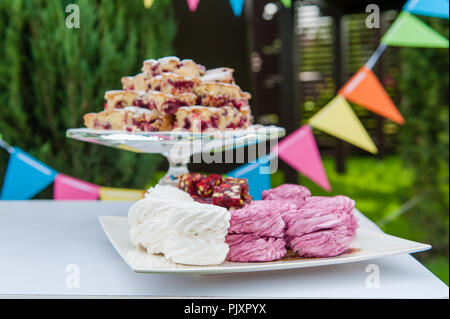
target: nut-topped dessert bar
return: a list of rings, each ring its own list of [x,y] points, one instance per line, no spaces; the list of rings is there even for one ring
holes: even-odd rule
[[[212,130],[222,130],[245,129],[252,125],[253,118],[249,104],[250,94],[242,91],[235,81],[233,74],[235,70],[228,68],[219,68],[208,70],[203,66],[191,60],[181,60],[176,57],[167,57],[156,60],[152,59],[144,61],[142,72],[134,76],[129,76],[121,78],[122,90],[112,90],[105,93],[106,102],[104,111],[99,113],[89,113],[84,116],[85,124],[88,128],[102,130],[150,131],[168,131],[172,130],[201,132]]]

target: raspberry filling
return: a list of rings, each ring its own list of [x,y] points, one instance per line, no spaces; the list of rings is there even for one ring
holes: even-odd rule
[[[160,65],[160,63],[158,63],[156,64],[151,67],[152,75],[154,76],[158,75],[158,72],[157,71]]]
[[[163,111],[167,114],[171,114],[169,115],[176,113],[176,112],[181,105],[181,102],[177,100],[168,100],[163,108]]]
[[[201,95],[203,96],[199,96],[197,100],[197,104],[202,105],[217,107],[227,106],[229,105],[233,106],[239,110],[244,106],[247,106],[248,104],[247,100],[243,99],[236,99],[224,96],[218,96],[218,97],[210,95]]]
[[[124,105],[122,104],[124,104],[122,100],[121,100],[117,102],[116,101],[115,108],[123,108]]]
[[[143,99],[138,99],[140,98],[133,100],[133,106],[144,108],[151,110],[157,109],[156,108],[156,103],[153,101],[147,101]]]
[[[194,86],[194,82],[190,81],[175,81],[169,80],[168,83],[172,86],[178,91],[182,93],[189,92],[191,92]]]
[[[191,121],[187,118],[186,119],[185,117],[184,122],[183,128],[187,130],[190,130],[192,126],[192,125]]]
[[[215,116],[208,121],[203,119],[199,120],[195,120],[197,127],[202,132],[209,128],[218,128],[218,124],[219,118]],[[183,129],[190,130],[192,127],[193,122],[189,119],[185,117],[183,124]]]
[[[218,122],[219,122],[219,118],[217,116],[213,116],[212,118],[211,116],[210,124],[211,122],[211,127],[216,128],[218,128],[219,127]]]
[[[110,123],[103,124],[101,123],[96,119],[94,121],[94,125],[96,128],[100,128],[106,130],[110,130],[112,127]]]
[[[158,128],[153,126],[152,124],[155,123],[156,119],[152,119],[149,121],[139,121],[135,119],[133,119],[132,122],[133,125],[139,129],[139,130],[148,132],[151,131],[158,131]]]

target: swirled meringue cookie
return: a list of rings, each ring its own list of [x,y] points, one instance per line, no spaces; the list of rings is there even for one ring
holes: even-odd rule
[[[194,201],[189,194],[177,188],[170,186],[163,186],[157,185],[154,187],[149,189],[146,193],[145,198],[135,203],[129,210],[128,218],[130,226],[133,226],[141,224],[145,221],[152,219],[157,219],[166,218],[168,213],[173,210],[176,209],[185,203],[192,203]]]
[[[290,184],[285,184],[269,190],[263,191],[262,196],[262,200],[290,200],[299,202],[303,202],[307,198],[311,196],[311,193],[308,188],[300,185]]]
[[[214,265],[222,263],[225,259],[229,250],[228,245],[223,240],[207,239],[201,237],[178,233],[172,233],[169,237],[166,243],[166,250],[165,257],[173,262],[188,265]]]
[[[297,212],[290,212],[283,216],[287,226],[286,235],[291,236],[299,236],[320,230],[336,228],[342,226],[347,226],[352,229],[357,229],[357,223],[352,212],[355,206],[355,202],[351,199],[345,196],[337,196],[335,197],[314,197],[308,198],[302,208]]]
[[[167,214],[174,209],[174,205],[170,201],[166,200],[150,199],[142,199],[134,204],[129,210],[128,217],[129,225],[133,227],[134,226],[139,225],[149,220],[158,220],[167,218]]]
[[[348,249],[354,238],[355,234],[355,230],[342,225],[341,227],[314,232],[289,239],[289,246],[298,256],[307,257],[333,257],[341,254]]]
[[[241,209],[233,211],[231,213],[230,227],[228,231],[231,234],[250,234],[257,237],[283,237],[285,227],[285,223],[279,211],[271,209],[263,205],[256,205],[254,206],[250,205]]]
[[[176,210],[172,210],[168,216],[167,222],[173,230],[187,234],[198,235],[217,233],[224,238],[230,225],[230,213],[224,208],[218,206],[198,203],[196,201],[191,203],[185,203],[179,206]]]
[[[170,236],[171,230],[166,224],[159,221],[154,221],[150,220],[145,222],[130,229],[130,239],[133,245],[137,247],[140,246],[146,249],[149,254],[164,254],[166,250],[166,239]]]
[[[131,228],[129,233],[132,244],[136,246],[145,248],[149,254],[163,254],[173,262],[188,265],[208,265],[219,264],[224,261],[228,251],[228,245],[224,242],[230,223],[230,213],[222,207],[194,202],[190,195],[178,189],[168,186],[158,186],[150,189],[145,199],[139,201],[130,208],[128,217]]]
[[[189,194],[175,187],[170,186],[166,186],[156,185],[156,186],[151,188],[146,192],[145,197],[147,199],[166,199],[168,200],[193,202],[194,201]]]
[[[230,249],[227,256],[227,260],[238,262],[259,262],[279,260],[284,257],[287,251],[286,248],[286,243],[283,238],[267,237],[261,237],[245,234],[228,234],[225,241],[229,244]]]
[[[136,248],[131,250],[127,253],[126,258],[129,264],[130,264],[134,267],[143,268],[149,267],[156,268],[177,268],[177,265],[161,255],[157,255],[149,254],[144,250],[140,248]]]

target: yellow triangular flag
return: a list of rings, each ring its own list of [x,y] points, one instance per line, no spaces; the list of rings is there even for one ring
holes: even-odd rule
[[[105,187],[101,187],[100,190],[100,200],[109,201],[137,201],[143,198],[146,191],[140,190],[127,189],[115,188]]]
[[[144,6],[146,9],[150,9],[152,7],[154,0],[144,0]]]
[[[344,97],[338,94],[331,102],[309,120],[310,125],[320,130],[336,137],[354,145],[374,154],[378,152],[377,148],[362,124]]]

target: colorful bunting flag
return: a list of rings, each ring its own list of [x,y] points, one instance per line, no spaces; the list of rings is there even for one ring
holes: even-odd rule
[[[342,95],[337,95],[332,101],[309,120],[310,125],[325,132],[374,154],[378,152],[376,147],[369,135],[348,103]]]
[[[409,0],[402,9],[414,14],[425,16],[429,16],[449,19],[449,0]]]
[[[54,181],[54,196],[53,196],[55,200],[97,200],[99,196],[100,187],[98,185],[92,184],[76,178],[62,174],[58,174]]]
[[[404,124],[404,119],[382,85],[377,78],[373,71],[364,66],[354,75],[340,91],[339,94],[343,95],[348,100],[384,117],[388,118],[400,124]]]
[[[146,191],[142,190],[124,189],[120,188],[100,187],[100,200],[109,201],[137,201],[143,198]]]
[[[14,147],[9,160],[3,184],[0,198],[3,200],[25,200],[30,199],[51,184],[58,173],[53,169],[17,147]]]
[[[241,178],[247,178],[249,185],[249,191],[254,200],[260,200],[262,195],[263,191],[271,188],[271,175],[266,171],[270,166],[270,159],[267,155],[260,158],[254,163],[249,163],[242,166],[226,174],[226,175],[230,177]]]
[[[327,191],[330,191],[331,189],[322,161],[311,127],[308,125],[304,125],[284,139],[277,145],[276,151],[279,157],[302,174]]]
[[[417,47],[444,48],[449,48],[449,41],[444,37],[418,18],[407,12],[401,12],[393,24],[381,40],[381,42],[387,45],[394,46]]]
[[[242,15],[243,8],[244,4],[244,0],[229,0],[230,4],[235,15],[235,16],[239,16],[238,17]]]
[[[197,10],[198,5],[200,1],[201,0],[187,0],[188,6],[191,12],[193,12]]]
[[[281,0],[282,4],[287,8],[289,8],[293,5],[292,4],[291,0]]]

